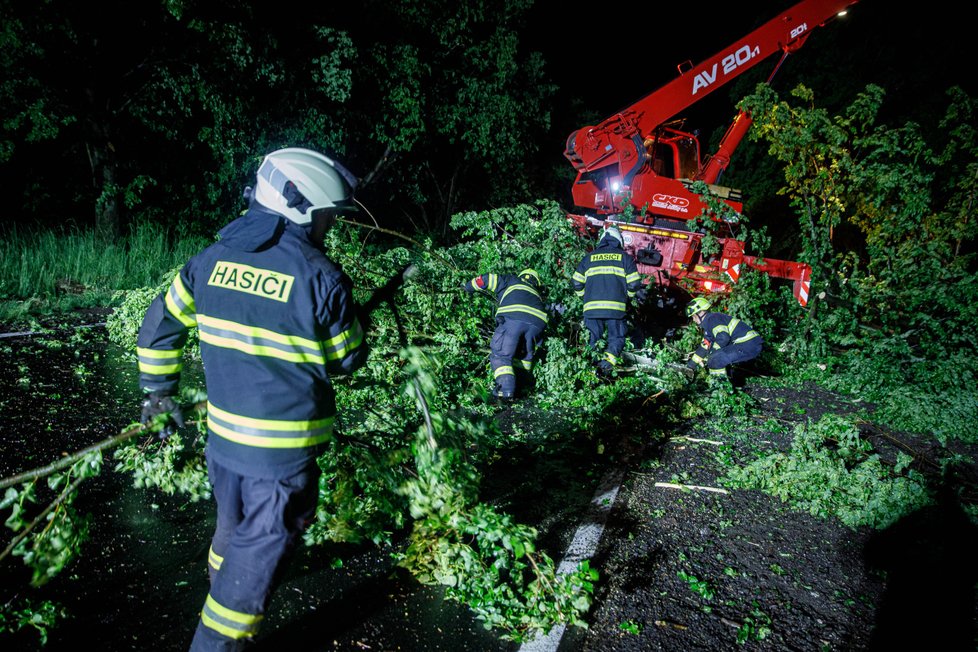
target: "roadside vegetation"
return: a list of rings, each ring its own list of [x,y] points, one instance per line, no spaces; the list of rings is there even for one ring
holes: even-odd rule
[[[581,305],[569,286],[574,267],[590,243],[571,232],[562,207],[551,199],[518,201],[495,186],[478,199],[491,210],[460,210],[453,170],[418,167],[388,177],[412,212],[408,232],[343,221],[327,235],[326,249],[353,279],[361,302],[408,263],[419,269],[396,297],[373,314],[369,364],[352,378],[336,379],[341,426],[324,457],[319,515],[305,542],[401,543],[399,563],[421,583],[439,585],[502,636],[519,642],[558,623],[583,625],[600,572],[586,563],[561,576],[550,554],[537,546],[537,531],[480,498],[479,485],[485,467],[514,444],[531,450],[558,441],[590,440],[622,418],[623,407],[652,404],[668,422],[709,416],[718,431],[744,433],[755,408],[743,392],[688,379],[679,371],[698,337],[692,325],[640,346],[653,363],[604,383],[596,378],[580,327]],[[933,500],[934,482],[913,470],[911,453],[894,465],[882,464],[864,438],[863,424],[934,439],[935,443],[978,442],[978,355],[972,339],[978,316],[978,219],[978,138],[974,100],[957,89],[949,93],[941,140],[927,140],[918,123],[877,124],[886,93],[870,86],[835,115],[820,107],[812,91],[800,86],[785,99],[763,84],[740,105],[755,119],[752,134],[783,172],[779,187],[797,221],[798,257],[816,269],[806,309],[767,276],[746,272],[732,294],[716,305],[759,329],[768,346],[762,358],[767,383],[818,385],[860,401],[867,409],[849,418],[826,417],[795,430],[789,453],[725,460],[727,487],[762,489],[798,509],[855,526],[884,527]],[[106,209],[96,230],[8,230],[0,242],[0,322],[30,331],[77,307],[109,307],[108,340],[130,352],[145,309],[188,257],[212,240],[197,223],[191,228],[151,220],[157,214],[140,201],[166,173],[158,170],[152,180],[135,174],[122,191],[108,183],[98,191],[100,209],[116,200],[148,218],[120,234]],[[53,582],[72,564],[83,564],[89,517],[74,510],[73,500],[88,478],[107,472],[131,474],[135,486],[201,500],[209,497],[201,456],[204,432],[198,416],[196,425],[161,443],[134,424],[116,441],[33,474],[3,479],[0,502],[9,536],[0,563],[22,562],[30,568],[34,588]],[[491,297],[467,297],[458,286],[478,273],[518,271],[530,265],[538,270],[554,313],[531,396],[511,408],[504,427],[486,393],[489,383],[487,343],[493,326]],[[337,58],[316,58],[321,106],[344,108],[335,121],[325,113],[291,118],[285,135],[268,126],[248,149],[283,139],[340,145],[344,133],[365,133],[355,112],[344,106],[355,48],[342,31],[323,28],[314,42],[334,48]],[[421,112],[414,90],[426,84],[423,61],[372,43],[372,65],[406,71],[397,84],[378,82],[376,106],[400,106],[401,115],[376,117],[374,125],[400,125],[370,133],[378,158],[423,147]],[[188,204],[216,224],[218,208],[231,215],[241,170],[255,167],[230,126],[194,144],[219,173],[204,179]],[[443,112],[434,135],[449,142],[455,132],[466,134],[467,163],[483,172],[514,167],[528,138],[499,145],[468,122],[473,105],[462,100]],[[28,587],[7,587],[0,599],[0,635],[33,627],[42,637],[63,616],[57,604],[34,602]],[[178,88],[199,93],[225,125],[249,123],[249,108],[207,97],[208,83],[164,77],[145,87],[164,96]],[[236,99],[253,81],[246,76],[268,54],[270,80],[289,64],[280,55],[246,50],[226,77]],[[533,57],[495,81],[500,88],[531,88],[540,63]],[[533,122],[543,123],[549,86],[541,84],[511,107],[531,106]],[[761,255],[771,238],[744,218],[742,237]],[[946,458],[937,476],[957,491],[955,467],[975,461]],[[464,70],[454,82],[484,98],[479,71]],[[758,610],[740,636],[762,639],[764,614]],[[204,399],[203,388],[185,384],[184,402],[194,406]],[[226,32],[198,24],[193,35],[201,41]],[[169,134],[161,120],[138,112],[157,134]],[[480,116],[481,124],[519,122],[515,116]],[[517,49],[505,46],[507,31],[494,44],[500,57]],[[690,574],[689,587],[703,593],[709,588]],[[187,367],[199,361],[191,341]],[[170,3],[177,24],[182,3]],[[422,21],[412,4],[406,17]],[[469,97],[455,87],[444,95]]]
[[[449,586],[448,596],[469,605],[486,624],[519,641],[558,622],[582,622],[598,572],[584,564],[571,575],[557,577],[551,556],[535,548],[535,531],[478,499],[480,470],[514,441],[531,449],[559,439],[592,435],[623,406],[658,396],[658,407],[685,419],[709,414],[728,432],[752,414],[745,394],[687,381],[678,370],[698,336],[689,326],[672,339],[644,343],[655,364],[607,383],[597,380],[579,328],[581,306],[568,281],[588,244],[569,229],[562,209],[552,200],[489,211],[458,213],[451,221],[455,242],[441,246],[423,234],[403,235],[344,220],[327,235],[326,249],[354,280],[360,302],[408,263],[419,268],[397,297],[374,312],[370,362],[355,378],[336,381],[343,424],[325,456],[319,518],[306,537],[309,545],[330,541],[389,543],[399,533],[407,532],[400,563],[421,582]],[[957,130],[958,138],[934,153],[908,127],[890,131],[872,123],[882,95],[871,88],[841,117],[791,105],[763,89],[744,102],[756,115],[757,131],[786,162],[786,188],[797,210],[808,257],[817,264],[814,299],[805,310],[766,276],[750,273],[721,307],[755,324],[769,344],[764,359],[777,383],[815,382],[876,407],[861,418],[898,430],[928,434],[938,440],[975,440],[977,356],[965,343],[978,306],[970,245],[976,233],[967,209],[977,189],[974,132]],[[791,451],[731,464],[725,479],[729,486],[763,489],[799,509],[857,526],[883,527],[929,501],[929,485],[910,469],[910,457],[891,467],[880,464],[853,419],[831,417],[797,429]],[[63,279],[81,288],[77,305],[112,305],[108,337],[125,351],[134,350],[137,327],[150,300],[166,287],[182,260],[206,242],[190,238],[170,246],[164,233],[145,226],[122,245],[102,246],[86,234],[39,237],[33,246],[15,236],[4,244],[4,279],[5,306],[48,300],[61,309],[72,305],[58,288]],[[133,474],[135,485],[199,499],[209,496],[200,457],[204,441],[198,429],[159,443],[121,441],[109,460],[93,452],[47,478],[47,488],[58,496],[47,527],[27,532],[40,507],[38,478],[4,486],[8,526],[18,535],[3,556],[21,557],[33,569],[34,585],[49,582],[83,550],[85,519],[71,513],[71,497],[85,477],[108,469]],[[478,273],[526,268],[537,268],[555,312],[531,398],[514,406],[508,430],[493,420],[498,408],[486,399],[492,297],[467,297],[458,286]],[[861,257],[834,247],[832,232],[843,225],[861,232],[874,256]],[[50,607],[35,611],[6,603],[5,628],[29,625],[35,613],[57,613]],[[966,98],[955,97],[952,118],[972,109]],[[184,398],[191,405],[203,399],[203,388],[190,386]],[[896,154],[908,148],[921,152],[912,167]],[[941,205],[920,205],[921,195],[943,200]],[[908,270],[903,257],[918,261],[915,270]],[[927,165],[955,172],[938,176]]]

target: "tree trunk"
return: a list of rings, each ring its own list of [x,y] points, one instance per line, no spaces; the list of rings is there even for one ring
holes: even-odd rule
[[[87,147],[92,176],[92,181],[95,198],[94,214],[96,235],[106,240],[114,240],[121,234],[120,221],[119,190],[117,179],[118,164],[104,113],[99,107],[95,99],[95,91],[90,87],[86,92],[89,106],[89,114],[86,120],[89,144]]]
[[[96,234],[101,238],[108,240],[115,240],[121,233],[119,204],[116,180],[116,168],[115,157],[110,155],[102,158],[100,173],[102,183],[96,206],[95,224]]]

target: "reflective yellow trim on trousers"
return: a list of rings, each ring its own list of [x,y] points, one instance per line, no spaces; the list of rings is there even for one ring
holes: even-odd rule
[[[494,379],[504,375],[514,375],[514,371],[512,366],[501,366],[494,370]]]
[[[253,637],[258,630],[264,615],[258,614],[249,614],[232,610],[218,603],[212,596],[208,595],[201,613],[201,620],[204,625],[231,639],[236,640]]]

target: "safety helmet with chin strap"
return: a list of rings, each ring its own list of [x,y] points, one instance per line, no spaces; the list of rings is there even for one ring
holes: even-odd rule
[[[519,272],[518,276],[525,282],[529,282],[536,286],[540,286],[540,279],[539,275],[536,270],[531,268],[527,268]]]
[[[257,173],[257,183],[253,194],[255,201],[266,208],[279,214],[300,225],[310,225],[314,211],[328,208],[355,210],[352,197],[357,183],[356,178],[339,163],[318,152],[303,148],[283,148],[266,155]]]
[[[707,311],[712,305],[710,301],[704,297],[696,297],[686,307],[685,312],[687,317],[691,317],[701,312]]]

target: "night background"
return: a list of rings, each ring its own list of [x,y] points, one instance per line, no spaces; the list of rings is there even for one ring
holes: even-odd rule
[[[0,158],[8,223],[93,226],[98,214],[102,228],[121,233],[134,221],[147,220],[183,229],[213,231],[241,206],[238,195],[264,153],[289,144],[320,147],[344,161],[362,180],[360,196],[382,221],[444,234],[450,213],[552,197],[570,208],[569,187],[575,172],[561,154],[571,131],[599,121],[672,80],[681,61],[697,62],[735,41],[793,3],[705,3],[701,6],[657,8],[638,2],[575,10],[550,2],[370,2],[312,5],[286,15],[256,2],[100,3],[96,6],[4,1],[4,135]],[[895,125],[911,119],[932,131],[946,106],[945,90],[954,84],[973,91],[966,42],[948,11],[907,11],[879,1],[857,2],[848,16],[814,32],[801,50],[788,58],[772,84],[782,94],[803,83],[814,90],[817,105],[838,111],[870,82],[886,89],[880,121]],[[735,103],[773,70],[776,56],[684,112],[687,128],[700,131],[705,156],[735,114]],[[761,204],[773,192],[750,172],[764,169],[758,147],[746,142],[735,158],[725,181]],[[762,224],[779,218],[761,213]]]
[[[978,428],[978,259],[978,109],[973,47],[962,10],[858,0],[845,16],[813,30],[767,87],[773,56],[674,117],[699,138],[703,157],[713,152],[740,106],[754,119],[721,182],[744,193],[743,214],[727,238],[717,212],[698,214],[667,237],[697,243],[700,263],[719,265],[723,243],[744,241],[748,253],[810,265],[810,291],[745,264],[738,279],[711,267],[711,307],[747,324],[764,338],[763,352],[726,384],[686,366],[704,335],[682,310],[702,286],[676,282],[681,300],[654,292],[628,305],[628,342],[611,379],[594,374],[602,348],[587,345],[582,301],[570,285],[577,264],[595,244],[569,224],[576,170],[563,155],[569,134],[609,118],[676,78],[678,64],[703,62],[796,3],[572,3],[537,0],[410,0],[290,5],[240,0],[101,1],[0,0],[0,192],[0,361],[0,518],[5,524],[0,563],[0,648],[37,651],[75,650],[83,639],[109,650],[185,650],[208,591],[206,568],[213,516],[203,454],[205,417],[164,441],[136,423],[142,402],[133,351],[143,316],[181,267],[246,207],[242,196],[265,154],[284,147],[310,147],[337,158],[360,179],[356,196],[369,212],[341,217],[322,243],[328,256],[351,277],[355,302],[365,306],[379,287],[397,287],[370,316],[368,361],[353,376],[336,378],[338,435],[318,461],[323,471],[317,516],[270,612],[260,643],[270,650],[480,650],[505,652],[557,624],[568,625],[567,652],[801,650],[975,649],[978,638]],[[525,396],[504,407],[487,398],[496,302],[459,289],[479,273],[537,270],[551,320]],[[180,400],[189,411],[206,397],[195,329],[184,350]],[[555,573],[579,531],[607,518],[600,544],[573,572]],[[417,272],[400,286],[388,285],[403,268]]]

